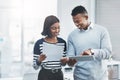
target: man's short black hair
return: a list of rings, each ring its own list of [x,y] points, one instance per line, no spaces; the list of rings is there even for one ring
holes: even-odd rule
[[[80,5],[80,6],[75,7],[72,11],[71,15],[74,16],[78,14],[87,14],[88,13],[86,9],[84,8],[86,7],[84,7]]]

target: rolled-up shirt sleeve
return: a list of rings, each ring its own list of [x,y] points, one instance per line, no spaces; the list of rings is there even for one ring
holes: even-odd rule
[[[105,28],[105,30],[101,35],[101,39],[100,44],[101,42],[101,48],[99,49],[92,49],[94,50],[94,54],[96,58],[101,59],[108,59],[111,55],[112,51],[112,47],[109,34],[107,30]]]

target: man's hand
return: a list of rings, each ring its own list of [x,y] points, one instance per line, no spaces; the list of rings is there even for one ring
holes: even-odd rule
[[[86,50],[81,54],[84,55],[91,55],[92,54],[90,49]]]
[[[69,59],[68,64],[70,66],[74,66],[74,65],[77,61],[74,59]]]

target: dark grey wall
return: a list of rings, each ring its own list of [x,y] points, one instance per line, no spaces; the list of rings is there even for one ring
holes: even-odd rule
[[[109,31],[111,38],[111,40],[113,48],[113,58],[117,60],[120,60],[120,19],[119,21],[120,17],[120,0],[96,0],[96,23],[97,23],[106,27],[107,27],[107,28]]]

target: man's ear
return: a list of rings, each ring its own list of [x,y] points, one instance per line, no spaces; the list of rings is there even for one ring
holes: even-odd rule
[[[85,15],[86,20],[88,20],[88,15]]]

